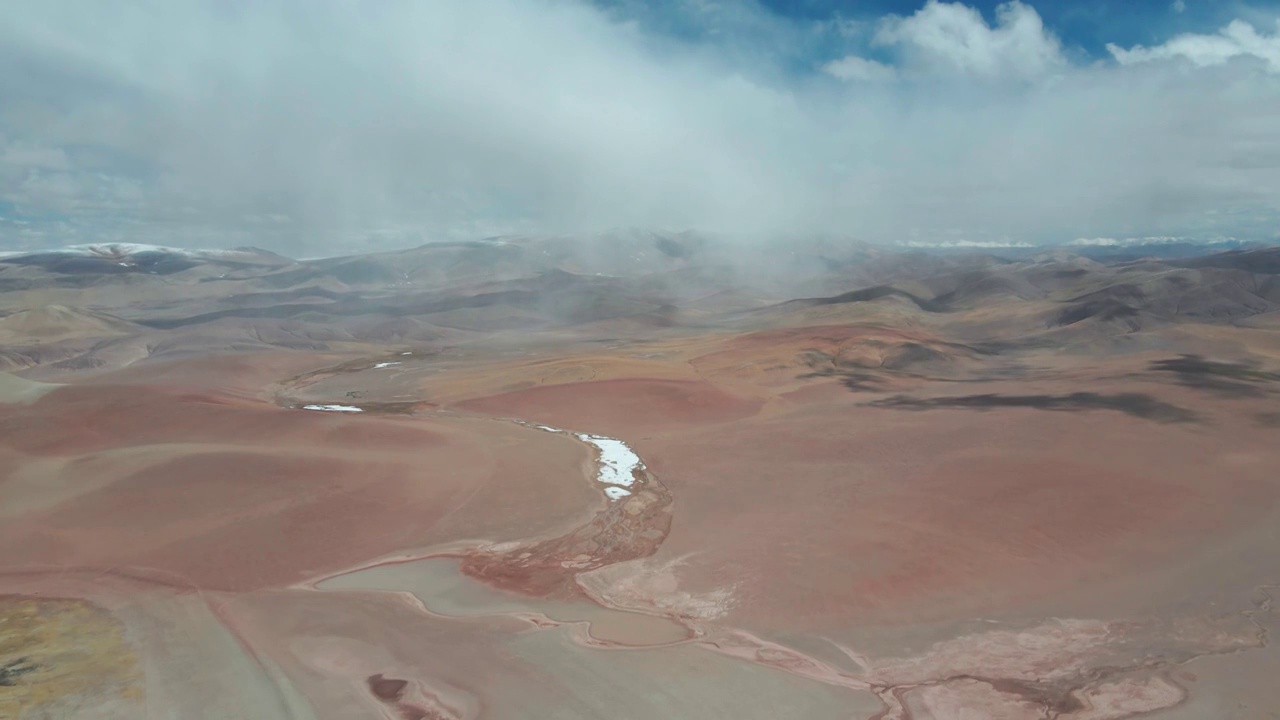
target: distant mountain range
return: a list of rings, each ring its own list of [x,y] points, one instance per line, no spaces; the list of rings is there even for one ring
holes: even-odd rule
[[[1186,258],[1233,250],[1260,249],[1271,245],[1228,237],[1202,241],[1183,237],[1159,236],[1132,238],[1083,238],[1057,245],[1036,245],[1017,241],[909,240],[886,244],[867,243],[849,237],[811,236],[740,243],[730,238],[693,232],[622,230],[594,235],[574,236],[524,236],[496,237],[464,242],[440,242],[403,250],[316,257],[298,261],[261,248],[193,249],[131,243],[87,244],[40,250],[0,252],[0,263],[40,266],[67,273],[84,272],[115,273],[138,272],[161,274],[180,272],[201,263],[235,266],[267,266],[300,263],[340,263],[351,258],[387,256],[449,248],[488,248],[500,253],[500,248],[536,246],[562,260],[571,251],[596,257],[625,256],[644,266],[640,254],[652,249],[670,258],[688,258],[695,254],[727,253],[744,244],[756,252],[774,254],[795,251],[833,255],[890,251],[950,253],[983,252],[1002,257],[1023,258],[1061,249],[1082,257],[1112,260],[1127,258]]]
[[[668,333],[839,323],[919,328],[947,322],[956,344],[894,350],[893,364],[968,362],[987,352],[1019,352],[1048,347],[1090,352],[1162,342],[1158,331],[1187,323],[1268,327],[1280,324],[1280,248],[1260,248],[1240,243],[1192,244],[1180,240],[1088,242],[1056,247],[884,246],[831,237],[804,237],[774,242],[735,242],[701,234],[620,231],[600,237],[532,236],[430,244],[403,250],[297,261],[260,249],[195,250],[124,244],[90,245],[0,257],[0,369],[79,370],[126,365],[145,359],[195,353],[276,350],[338,351],[369,343],[410,348],[463,344],[507,336],[604,338],[655,337]]]
[[[932,242],[910,241],[895,244],[890,247],[937,252],[967,252],[982,251],[1009,257],[1024,257],[1051,250],[1065,250],[1083,257],[1108,260],[1150,258],[1185,258],[1226,251],[1265,248],[1269,244],[1228,238],[1221,238],[1203,241],[1180,237],[1155,236],[1136,238],[1082,238],[1066,243],[1054,245],[1032,245],[1027,243],[990,241],[944,241]]]

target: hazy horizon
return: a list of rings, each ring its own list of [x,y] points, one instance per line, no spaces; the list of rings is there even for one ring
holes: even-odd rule
[[[332,245],[323,249],[292,253],[264,244],[199,247],[113,241],[67,245],[50,244],[40,247],[0,251],[0,258],[68,252],[111,257],[118,253],[129,255],[148,252],[213,253],[210,258],[227,251],[259,251],[279,255],[295,261],[315,261],[382,253],[399,253],[440,245],[561,241],[577,244],[580,251],[625,238],[633,241],[663,238],[686,240],[692,238],[720,249],[769,248],[779,251],[805,243],[844,253],[859,248],[878,248],[886,251],[973,252],[1005,253],[1013,257],[1045,250],[1066,250],[1085,255],[1113,252],[1131,252],[1148,248],[1154,253],[1196,254],[1229,250],[1264,248],[1280,245],[1280,240],[1254,241],[1231,237],[1200,239],[1182,236],[1110,237],[1078,238],[1066,242],[1038,244],[1009,240],[978,241],[946,239],[867,242],[853,237],[817,233],[793,235],[728,235],[700,232],[694,229],[675,230],[632,227],[580,233],[505,235],[470,238],[453,238],[413,242],[403,238],[386,240],[373,247]],[[747,263],[749,258],[743,256],[737,260]]]

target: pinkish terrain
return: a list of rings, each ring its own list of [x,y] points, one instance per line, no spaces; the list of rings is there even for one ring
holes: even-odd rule
[[[629,274],[495,266],[484,280],[394,290],[363,281],[369,263],[406,267],[405,257],[366,258],[360,274],[281,259],[241,269],[233,282],[202,265],[121,287],[108,280],[76,288],[37,263],[0,268],[27,289],[1,292],[8,372],[0,377],[0,700],[1,717],[495,718],[758,718],[971,719],[1265,718],[1280,705],[1273,599],[1280,586],[1280,297],[1274,251],[1124,265],[1035,257],[996,263],[965,256],[915,269],[910,258],[863,257],[803,281],[839,293],[784,296],[769,288],[731,296],[687,259]],[[41,282],[62,310],[23,308]]]

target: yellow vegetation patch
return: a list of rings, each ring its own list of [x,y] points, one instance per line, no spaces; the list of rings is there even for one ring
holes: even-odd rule
[[[13,718],[54,716],[83,704],[100,707],[138,703],[142,697],[137,660],[120,623],[104,610],[84,601],[67,599],[46,600],[9,596],[0,598],[0,717]]]

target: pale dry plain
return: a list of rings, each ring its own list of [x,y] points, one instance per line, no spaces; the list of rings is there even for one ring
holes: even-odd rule
[[[443,249],[420,263],[420,288],[390,288],[365,266],[406,268],[406,256],[364,258],[359,274],[256,256],[231,269],[198,261],[175,271],[114,275],[35,264],[0,269],[8,370],[0,382],[0,718],[790,718],[969,719],[1270,718],[1280,713],[1273,596],[1280,592],[1280,299],[1273,250],[1198,266],[1159,261],[1100,262],[1058,255],[1003,261],[865,255],[803,277],[810,294],[729,288],[659,241],[638,239],[662,264],[625,273],[601,259],[535,268],[461,249],[474,277],[464,285],[430,275]],[[606,496],[596,446],[573,433],[620,439],[642,460],[626,496]],[[528,239],[526,258],[564,250]]]

